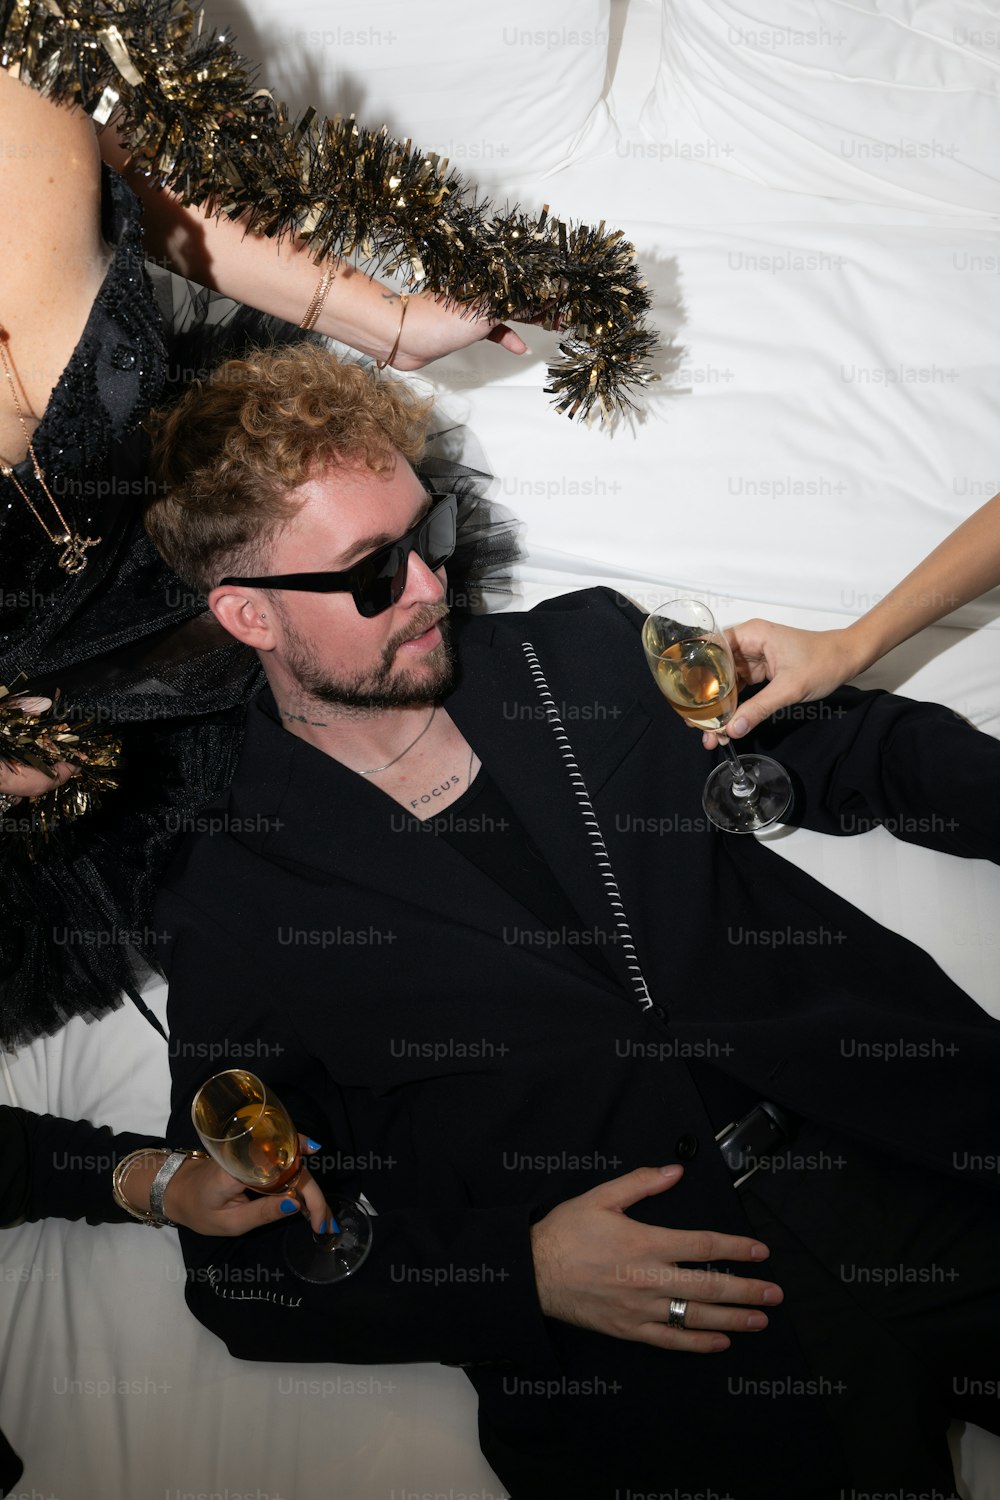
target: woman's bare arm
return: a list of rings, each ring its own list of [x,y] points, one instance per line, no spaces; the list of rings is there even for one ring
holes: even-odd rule
[[[965,521],[865,615],[844,629],[813,632],[753,619],[727,630],[742,684],[768,681],[769,685],[739,709],[727,731],[731,738],[739,738],[777,711],[790,705],[823,697],[879,660],[884,654],[930,624],[1000,584],[1000,492]],[[706,734],[703,741],[710,749],[717,743],[716,736]]]
[[[916,632],[1000,584],[1000,494],[996,495],[953,531],[935,550],[869,611],[845,631],[861,671]]]
[[[121,170],[143,203],[147,254],[183,276],[297,325],[302,322],[324,269],[310,258],[306,244],[273,240],[247,233],[242,222],[207,216],[196,207],[185,208],[174,194],[154,187],[140,171],[127,169],[127,157],[113,129],[101,134],[101,148],[107,162]],[[397,293],[345,262],[334,262],[337,271],[316,326],[318,331],[372,357],[385,359],[392,351],[400,325],[401,304]],[[393,367],[401,371],[418,369],[436,358],[488,338],[515,354],[526,353],[526,345],[509,326],[483,318],[466,316],[426,294],[410,298]]]

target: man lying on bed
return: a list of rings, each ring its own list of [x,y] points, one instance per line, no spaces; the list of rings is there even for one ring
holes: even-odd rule
[[[292,349],[224,367],[167,418],[157,438],[165,494],[149,508],[149,531],[180,577],[204,589],[217,620],[259,654],[269,684],[251,706],[241,764],[227,800],[187,843],[166,881],[155,926],[168,931],[174,1141],[188,1138],[190,1105],[214,1039],[266,1042],[267,1077],[303,1129],[324,1143],[331,1184],[369,1199],[376,1211],[372,1254],[348,1282],[315,1287],[286,1270],[281,1228],[226,1242],[183,1236],[190,1266],[261,1266],[282,1297],[237,1301],[197,1274],[186,1287],[194,1313],[244,1359],[460,1363],[479,1392],[481,1447],[515,1498],[693,1493],[757,1500],[839,1496],[842,1489],[954,1493],[944,1431],[953,1415],[1000,1428],[993,1389],[1000,1325],[994,1241],[1000,1029],[921,952],[754,841],[715,833],[701,819],[702,745],[664,704],[644,662],[635,606],[603,589],[567,595],[527,613],[448,619],[444,570],[453,540],[453,501],[427,495],[414,473],[427,412],[409,391],[312,349]],[[845,688],[828,716],[767,725],[756,741],[781,759],[795,782],[794,821],[834,834],[882,819],[913,841],[966,857],[994,857],[1000,841],[1000,745],[935,706]],[[715,1136],[745,1119],[725,1157]]]

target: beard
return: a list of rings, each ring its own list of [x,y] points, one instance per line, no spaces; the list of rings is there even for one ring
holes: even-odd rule
[[[447,612],[438,607],[428,607],[424,610],[414,609],[407,630],[391,637],[383,647],[378,661],[369,668],[341,676],[334,675],[320,659],[312,643],[303,637],[284,619],[284,665],[304,693],[316,701],[342,708],[370,712],[429,705],[438,701],[451,689],[455,676],[455,660]],[[442,635],[441,643],[421,658],[416,666],[400,670],[395,668],[395,658],[401,645],[427,630],[433,623],[438,625]]]

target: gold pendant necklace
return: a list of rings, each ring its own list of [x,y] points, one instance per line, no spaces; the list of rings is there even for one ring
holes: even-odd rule
[[[62,549],[58,561],[58,566],[68,574],[79,574],[86,568],[89,560],[84,554],[86,549],[98,545],[102,539],[85,537],[73,532],[50,491],[27,429],[5,345],[8,337],[6,329],[0,324],[0,357],[26,443],[36,480],[53,509],[62,529],[57,533],[49,525],[18,479],[9,460],[0,455],[0,474],[11,481],[51,542]]]

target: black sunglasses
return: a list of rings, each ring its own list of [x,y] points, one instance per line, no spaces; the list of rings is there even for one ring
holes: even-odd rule
[[[458,501],[456,495],[431,492],[432,506],[428,513],[404,536],[377,549],[344,571],[311,572],[259,577],[225,577],[219,585],[236,584],[314,592],[351,592],[357,609],[363,617],[373,617],[397,602],[405,590],[410,552],[415,552],[431,571],[437,571],[455,551]]]

